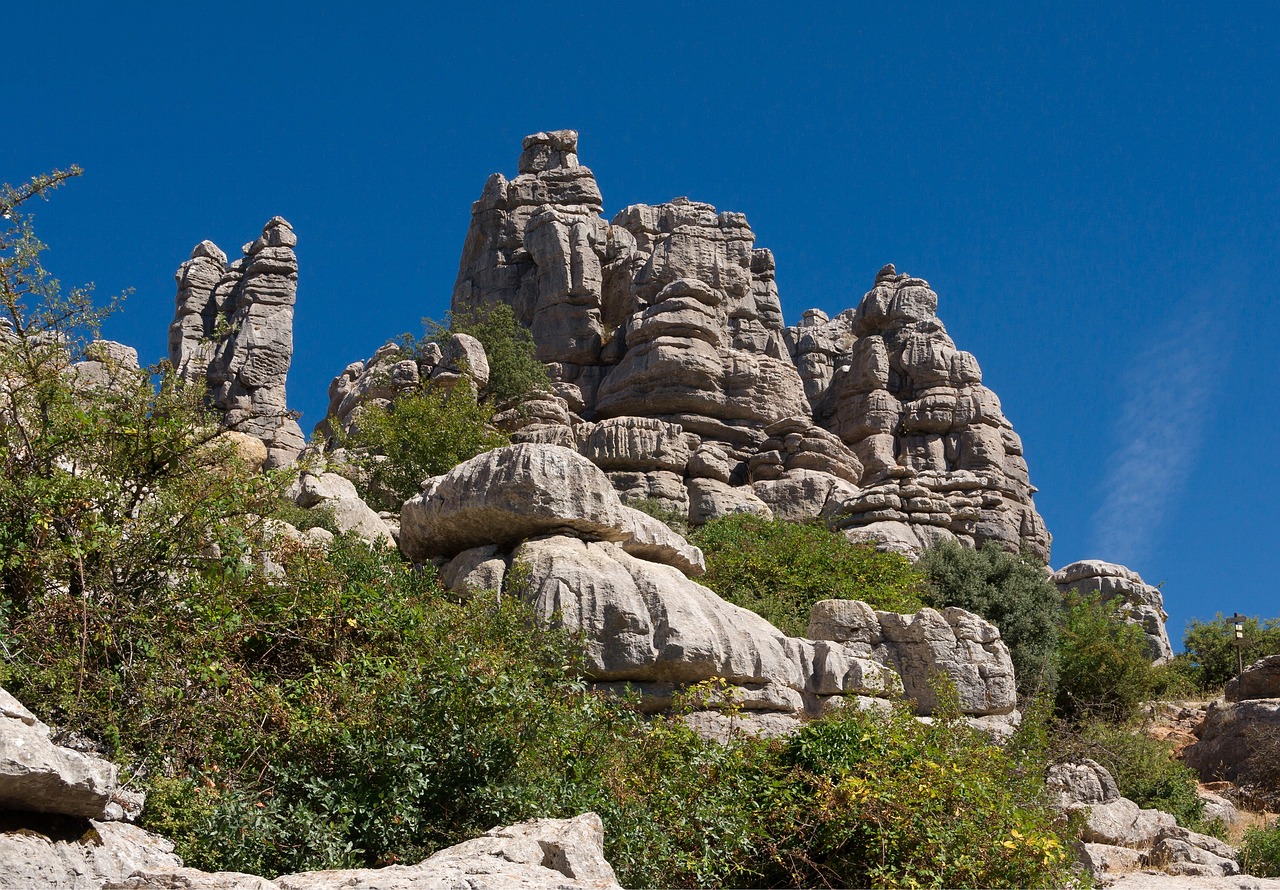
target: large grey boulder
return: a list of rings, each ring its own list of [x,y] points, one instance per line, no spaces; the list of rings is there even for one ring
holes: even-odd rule
[[[103,819],[117,789],[116,766],[104,759],[56,745],[51,739],[50,730],[7,692],[0,688],[0,809],[20,810]]]
[[[905,697],[916,702],[918,713],[931,716],[938,706],[935,678],[939,673],[949,678],[956,688],[962,713],[975,716],[1013,715],[1016,705],[1016,687],[1011,657],[996,627],[977,616],[952,606],[940,612],[927,608],[911,615],[872,610],[866,603],[849,600],[825,600],[813,605],[807,634],[811,639],[836,641],[853,653],[892,665],[902,678]]]
[[[1196,743],[1183,750],[1183,759],[1187,766],[1197,771],[1203,781],[1238,781],[1241,777],[1241,769],[1254,754],[1255,747],[1259,738],[1275,738],[1280,736],[1280,698],[1250,700],[1235,702],[1213,702],[1209,706]]]
[[[1102,602],[1111,602],[1129,623],[1139,626],[1145,634],[1149,654],[1154,664],[1165,664],[1172,658],[1173,652],[1166,626],[1168,616],[1164,609],[1161,591],[1156,587],[1146,584],[1138,573],[1124,566],[1099,560],[1081,560],[1064,567],[1053,574],[1051,580],[1062,593],[1097,594]]]
[[[400,548],[409,559],[419,562],[456,554],[472,547],[495,544],[506,549],[537,535],[566,530],[607,541],[618,541],[628,553],[676,567],[685,573],[700,574],[704,569],[703,553],[654,518],[624,505],[603,471],[577,452],[555,445],[521,444],[489,451],[459,465],[445,474],[428,480],[422,492],[404,503],[401,514]]]
[[[183,863],[173,852],[173,843],[127,823],[84,820],[80,822],[44,823],[34,822],[20,830],[0,832],[0,890],[39,890],[45,888],[60,890],[100,890],[141,870],[179,869]]]
[[[1280,699],[1280,655],[1272,655],[1258,660],[1250,665],[1237,677],[1230,680],[1225,687],[1224,696],[1228,702],[1235,702],[1260,699]]]
[[[303,471],[288,492],[299,507],[324,510],[331,514],[339,531],[351,532],[372,543],[394,546],[393,530],[359,495],[354,483],[343,476],[333,472],[319,472]]]
[[[185,868],[143,867],[126,879],[113,881],[102,890],[341,890],[424,890],[530,890],[537,887],[552,890],[621,890],[612,868],[603,855],[603,826],[597,814],[587,813],[571,819],[540,819],[490,830],[485,835],[439,851],[416,865],[395,865],[374,869],[340,869],[289,874],[271,880],[238,873],[207,873]]]
[[[269,449],[269,467],[291,464],[304,445],[302,433],[286,404],[285,384],[293,352],[293,319],[298,277],[296,237],[289,223],[277,216],[265,225],[259,238],[243,247],[243,256],[228,264],[226,254],[210,241],[201,242],[176,272],[178,287],[174,320],[169,329],[169,359],[179,375],[190,383],[208,386],[210,403],[221,413],[227,427],[259,437]]]
[[[1052,765],[1045,780],[1050,797],[1059,808],[1069,813],[1084,811],[1086,820],[1082,834],[1083,843],[1082,861],[1096,875],[1112,872],[1127,872],[1139,867],[1158,867],[1167,874],[1183,876],[1231,876],[1240,872],[1234,849],[1221,841],[1178,826],[1173,816],[1158,810],[1141,808],[1131,800],[1121,797],[1111,774],[1097,762],[1086,759]]]

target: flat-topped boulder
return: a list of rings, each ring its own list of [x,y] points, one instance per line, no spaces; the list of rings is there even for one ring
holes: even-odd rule
[[[641,558],[670,565],[693,575],[705,570],[702,553],[659,521],[623,504],[604,472],[578,452],[557,445],[521,444],[486,452],[426,482],[421,493],[405,502],[401,515],[400,547],[407,557],[418,562],[455,555],[470,548],[490,544],[509,547],[535,536],[567,529],[599,540],[619,542],[625,551]]]

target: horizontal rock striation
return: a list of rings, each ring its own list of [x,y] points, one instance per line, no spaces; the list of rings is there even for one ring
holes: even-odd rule
[[[884,267],[858,306],[832,318],[811,309],[794,328],[784,326],[772,252],[759,248],[744,216],[681,197],[660,205],[631,205],[605,222],[602,197],[592,171],[579,163],[576,132],[565,130],[527,136],[515,179],[493,174],[474,206],[453,295],[453,310],[466,312],[505,302],[532,332],[539,356],[550,369],[557,397],[509,419],[514,440],[578,447],[602,467],[628,500],[653,499],[697,522],[744,510],[791,519],[824,518],[855,540],[866,540],[913,555],[940,538],[1028,549],[1048,561],[1050,538],[1035,507],[1022,445],[971,354],[958,350],[936,315],[937,296],[925,282]],[[664,439],[683,442],[654,461],[642,422],[665,424]],[[603,431],[578,427],[614,421],[633,432],[602,443]]]
[[[178,270],[175,316],[169,330],[169,361],[186,382],[208,386],[210,404],[221,413],[226,427],[259,437],[268,448],[268,467],[291,464],[304,445],[302,432],[286,405],[285,384],[293,350],[293,318],[298,276],[295,234],[288,222],[277,216],[267,223],[259,237],[243,247],[243,256],[229,264],[225,253],[210,241],[202,241]]]
[[[484,453],[427,482],[421,494],[403,504],[400,547],[414,561],[432,560],[440,569],[442,582],[451,590],[500,589],[528,600],[540,615],[582,635],[587,648],[585,673],[603,689],[638,691],[646,708],[664,710],[679,691],[704,681],[723,680],[728,688],[719,701],[748,711],[814,715],[845,702],[860,705],[907,694],[927,716],[935,706],[931,681],[939,671],[951,677],[961,691],[962,710],[998,733],[1017,720],[1012,663],[996,628],[976,616],[956,609],[905,616],[871,611],[864,603],[836,601],[815,606],[813,639],[787,637],[759,615],[729,603],[687,576],[702,571],[703,555],[660,522],[624,505],[607,474],[579,452],[555,445],[524,443]],[[679,449],[656,428],[644,427],[652,461],[669,460]],[[595,443],[605,452],[618,441],[613,430]]]

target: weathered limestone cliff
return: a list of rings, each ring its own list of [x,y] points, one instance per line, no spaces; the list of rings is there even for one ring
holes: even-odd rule
[[[795,328],[784,326],[772,252],[759,248],[744,216],[682,198],[658,206],[630,205],[606,223],[595,177],[578,160],[576,132],[565,130],[526,136],[515,179],[492,175],[474,206],[453,297],[455,312],[506,303],[529,328],[555,382],[556,398],[515,420],[515,439],[577,446],[606,472],[626,499],[653,498],[699,521],[742,510],[797,519],[822,516],[854,538],[914,554],[942,537],[977,545],[991,539],[1012,550],[1025,546],[1047,561],[1051,539],[1035,507],[1021,443],[971,354],[958,350],[936,315],[937,296],[925,282],[884,267],[857,308],[830,318],[812,309]]]

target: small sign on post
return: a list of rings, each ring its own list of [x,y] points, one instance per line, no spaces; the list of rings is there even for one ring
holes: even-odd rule
[[[1235,644],[1237,652],[1237,661],[1238,665],[1237,676],[1238,681],[1243,673],[1244,624],[1245,616],[1240,615],[1237,611],[1232,617],[1234,628]]]

